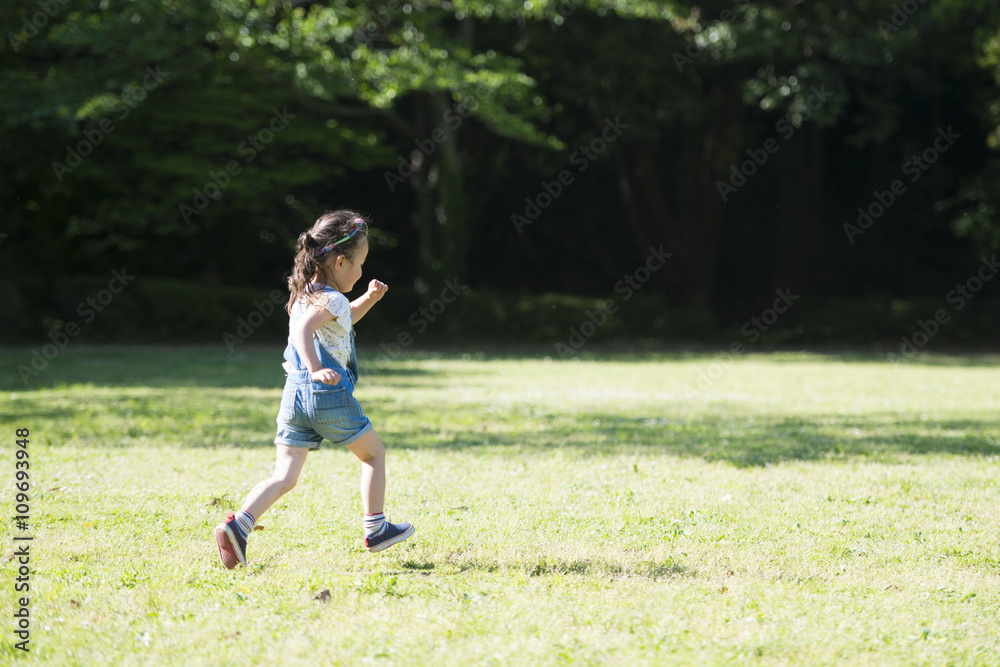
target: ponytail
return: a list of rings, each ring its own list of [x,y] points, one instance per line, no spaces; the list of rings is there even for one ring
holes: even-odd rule
[[[290,297],[285,309],[290,313],[293,305],[300,299],[319,306],[321,300],[313,292],[311,286],[315,279],[323,283],[328,283],[326,264],[332,258],[343,255],[351,259],[367,236],[367,223],[363,217],[353,211],[341,210],[327,213],[318,219],[312,228],[299,235],[296,245],[296,252],[288,282]]]

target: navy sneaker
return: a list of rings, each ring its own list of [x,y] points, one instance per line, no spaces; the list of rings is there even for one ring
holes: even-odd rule
[[[233,513],[229,513],[224,522],[215,528],[215,534],[221,559],[225,567],[230,570],[241,564],[246,568],[246,538],[242,533],[240,526],[236,521]]]
[[[407,539],[415,533],[415,527],[409,523],[392,524],[387,522],[385,530],[377,536],[364,538],[364,545],[368,552],[374,553],[383,550]]]

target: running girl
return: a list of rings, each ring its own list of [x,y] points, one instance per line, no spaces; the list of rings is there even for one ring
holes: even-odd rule
[[[411,537],[416,530],[410,523],[387,523],[383,511],[385,488],[385,447],[354,397],[354,387],[358,379],[358,364],[355,350],[353,326],[386,294],[387,285],[372,279],[365,294],[350,303],[346,297],[360,278],[368,252],[367,223],[359,214],[344,210],[325,214],[298,238],[294,267],[288,282],[291,294],[287,307],[290,317],[288,344],[284,353],[286,380],[277,418],[277,459],[273,474],[253,487],[239,511],[231,514],[214,531],[221,559],[227,569],[246,564],[246,544],[257,520],[283,495],[294,487],[309,451],[317,450],[324,437],[335,445],[344,445],[361,460],[361,494],[364,511],[364,547],[370,552],[378,552]]]

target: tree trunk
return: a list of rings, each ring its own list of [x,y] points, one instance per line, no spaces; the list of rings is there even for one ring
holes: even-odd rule
[[[702,123],[678,125],[677,153],[669,158],[661,155],[660,146],[644,137],[624,141],[615,155],[619,192],[636,248],[638,262],[644,262],[652,247],[657,248],[662,244],[665,251],[674,254],[654,277],[654,284],[667,291],[669,300],[680,305],[707,308],[711,307],[724,207],[713,177],[729,167],[723,163],[720,138],[729,134],[734,123],[741,122],[742,110],[737,88],[727,88],[726,81],[716,81],[709,92],[712,102],[712,111]],[[669,159],[673,164],[669,171],[663,164]],[[677,173],[671,180],[667,172]]]
[[[775,223],[773,288],[789,288],[793,291],[811,291],[820,286],[824,280],[823,267],[816,265],[823,250],[824,226],[824,149],[822,128],[810,123],[798,130],[776,155],[777,181],[777,206]]]
[[[422,145],[429,148],[433,145],[433,154],[422,151],[425,162],[418,171],[421,175],[420,192],[417,215],[417,224],[420,234],[418,275],[432,287],[448,278],[464,278],[467,274],[467,261],[470,236],[465,213],[463,166],[457,144],[457,134],[444,119],[449,106],[446,93],[432,93],[426,99],[427,122]]]

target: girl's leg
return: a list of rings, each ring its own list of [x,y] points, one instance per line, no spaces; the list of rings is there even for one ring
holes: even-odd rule
[[[215,528],[215,536],[222,562],[225,567],[231,570],[240,564],[247,566],[246,554],[247,540],[257,519],[272,506],[275,501],[294,487],[308,453],[308,449],[281,445],[277,445],[276,463],[275,470],[271,477],[258,483],[247,496],[241,510],[235,514],[230,513],[224,522]]]
[[[380,438],[372,429],[357,440],[346,446],[362,461],[361,492],[365,515],[363,519],[363,525],[365,534],[364,545],[369,552],[378,552],[407,539],[415,533],[415,527],[408,523],[389,524],[384,516],[385,474],[385,448]]]
[[[370,430],[355,441],[347,445],[348,449],[358,457],[362,465],[362,469],[360,489],[365,514],[374,515],[382,514],[384,509],[385,481],[385,451],[384,444],[374,430]]]
[[[258,483],[251,491],[246,498],[241,509],[249,514],[257,520],[282,496],[295,486],[309,450],[305,448],[282,445],[276,445],[277,449],[275,470],[270,477]]]

